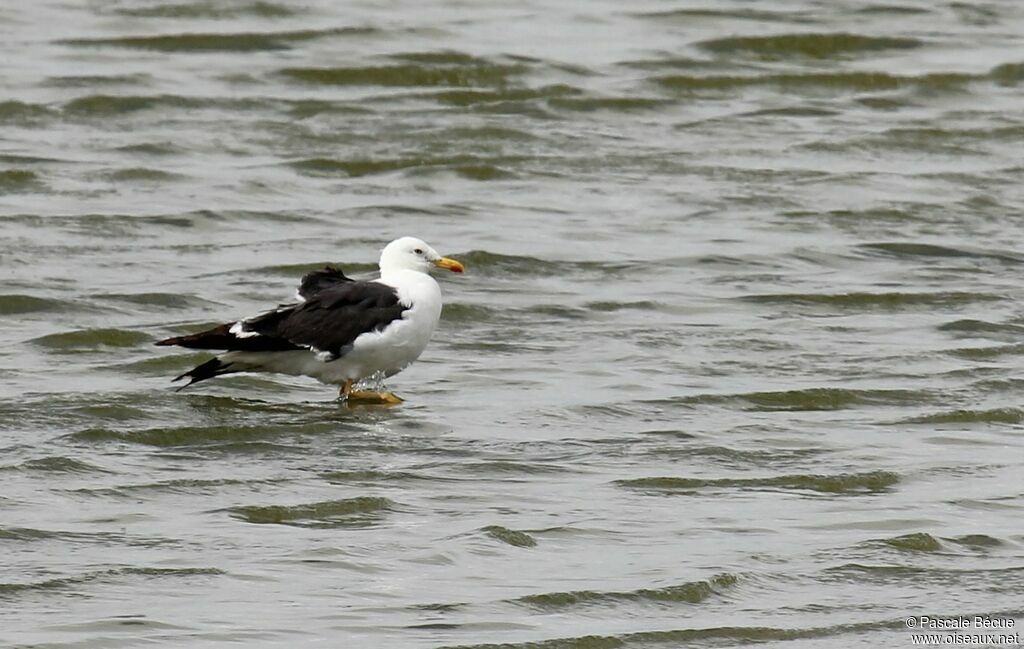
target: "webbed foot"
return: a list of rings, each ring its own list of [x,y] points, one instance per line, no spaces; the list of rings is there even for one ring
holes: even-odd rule
[[[375,404],[388,405],[396,405],[402,403],[403,399],[391,392],[362,391],[350,390],[347,396],[347,402],[352,403]]]

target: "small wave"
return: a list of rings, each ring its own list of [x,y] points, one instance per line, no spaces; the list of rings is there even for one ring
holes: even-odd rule
[[[972,387],[984,393],[993,393],[998,392],[1013,393],[1015,398],[1024,388],[1024,378],[1007,378],[1003,379],[988,379],[980,380],[972,384]]]
[[[23,471],[49,473],[109,473],[107,470],[89,463],[69,457],[51,456],[26,461],[10,467],[2,467],[6,469],[13,469]]]
[[[292,68],[281,69],[279,74],[296,81],[310,84],[338,86],[433,87],[481,87],[506,85],[516,76],[526,71],[526,66],[516,64],[475,63],[470,65],[433,65],[399,64],[356,67]]]
[[[452,304],[445,304],[442,311],[442,319],[444,322],[457,323],[489,322],[493,321],[500,316],[500,312],[495,308],[477,304],[457,303]]]
[[[1004,296],[985,293],[959,292],[921,292],[917,293],[895,292],[878,293],[852,292],[837,294],[803,293],[748,295],[736,299],[750,302],[766,304],[787,304],[809,306],[826,306],[847,309],[879,309],[892,310],[911,307],[949,307],[980,302],[1005,300]]]
[[[950,257],[987,258],[1014,264],[1024,263],[1024,256],[1012,253],[983,250],[972,250],[947,246],[914,242],[882,242],[862,244],[858,247],[867,250],[885,253],[895,257]]]
[[[949,541],[969,548],[985,550],[1006,545],[1006,543],[998,538],[983,534],[968,534],[948,539]]]
[[[243,442],[254,442],[291,433],[302,432],[315,432],[336,429],[336,425],[323,423],[294,426],[269,424],[258,426],[221,425],[209,426],[188,426],[121,431],[104,428],[89,428],[66,436],[75,441],[92,443],[118,441],[157,447],[166,447],[219,445]]]
[[[226,574],[222,570],[214,568],[163,568],[141,567],[125,567],[93,572],[75,576],[56,578],[36,582],[20,583],[0,583],[0,597],[16,595],[20,595],[26,592],[65,589],[77,585],[95,582],[108,582],[124,576],[138,576],[154,578],[173,577],[213,576]]]
[[[673,102],[662,98],[644,97],[557,97],[549,100],[548,103],[552,108],[580,112],[608,111],[615,112],[634,112],[659,109]]]
[[[22,169],[8,169],[6,170],[0,170],[0,194],[26,192],[35,190],[42,187],[41,178],[36,172]]]
[[[333,484],[394,483],[421,480],[436,480],[432,477],[409,472],[399,471],[355,470],[349,471],[333,471],[320,474],[321,478]]]
[[[162,355],[126,362],[114,363],[103,366],[103,369],[114,371],[120,373],[127,372],[140,374],[148,376],[167,378],[181,373],[209,359],[209,354],[178,354]]]
[[[62,88],[93,88],[99,86],[139,86],[146,85],[153,80],[148,74],[126,74],[124,75],[76,75],[49,77],[44,82],[46,86]]]
[[[557,609],[587,604],[615,603],[624,601],[641,602],[685,603],[698,604],[736,585],[739,580],[737,576],[727,573],[722,573],[707,579],[658,588],[648,588],[629,591],[575,591],[546,593],[521,597],[513,601],[517,603],[527,604],[547,609]]]
[[[521,354],[525,351],[544,351],[540,348],[525,346],[519,343],[507,342],[479,341],[473,342],[452,342],[447,345],[450,349],[458,351],[470,351],[483,353],[495,356],[500,355],[510,355]]]
[[[960,88],[980,77],[959,73],[934,73],[917,76],[903,76],[880,72],[850,72],[783,73],[744,76],[722,75],[695,76],[691,75],[668,75],[655,78],[655,82],[668,89],[681,92],[733,91],[754,86],[773,86],[783,89],[815,89],[856,92],[891,90],[907,88],[949,91]]]
[[[528,256],[500,254],[482,250],[474,250],[462,254],[459,258],[467,263],[473,269],[475,273],[501,275],[550,275],[560,273],[564,268],[560,263]]]
[[[759,23],[774,22],[792,23],[797,22],[812,22],[807,15],[794,12],[774,11],[768,11],[752,9],[713,9],[676,9],[638,13],[633,15],[642,18],[656,20],[660,22],[671,20],[690,22],[704,19],[710,20],[735,19],[755,21]]]
[[[114,183],[140,183],[167,182],[187,180],[187,176],[181,174],[173,173],[161,170],[141,167],[128,168],[120,169],[104,174],[105,179]]]
[[[1019,592],[1024,583],[1024,566],[1014,566],[991,568],[949,568],[942,564],[927,567],[893,564],[861,564],[852,562],[823,569],[821,575],[822,580],[849,583],[862,583],[867,582],[882,585],[890,589],[901,582],[919,587],[929,584],[941,587],[953,583],[975,583],[998,584],[998,592],[1007,593]]]
[[[1005,86],[1015,86],[1024,80],[1024,63],[1008,63],[997,66],[990,71],[989,75],[997,84]]]
[[[148,110],[191,112],[199,110],[219,110],[235,112],[278,110],[281,106],[280,100],[252,97],[199,97],[171,94],[146,95],[100,94],[82,95],[62,105],[65,117],[83,119],[101,119],[105,117],[118,117]],[[147,151],[163,155],[178,153],[172,146],[165,151]]]
[[[294,43],[329,37],[365,35],[374,33],[373,28],[341,28],[324,30],[307,30],[284,32],[195,33],[168,34],[162,35],[90,39],[72,39],[59,41],[60,44],[75,47],[114,47],[171,52],[208,52],[215,51],[242,52],[290,49]]]
[[[40,104],[27,103],[13,100],[0,101],[0,123],[16,125],[31,125],[51,118],[56,115],[55,111],[47,106]]]
[[[998,409],[979,410],[967,409],[948,411],[908,418],[897,422],[901,424],[970,424],[974,423],[989,424],[1019,424],[1024,422],[1024,410],[1016,408],[996,408]]]
[[[800,474],[758,478],[732,478],[710,479],[667,477],[654,477],[614,481],[616,485],[631,488],[665,492],[691,492],[706,488],[778,489],[840,494],[876,493],[886,491],[899,482],[899,477],[894,473],[886,471],[874,471],[863,473],[852,473],[828,475],[822,474]]]
[[[927,533],[919,532],[880,540],[879,542],[899,550],[918,552],[937,552],[942,549],[942,545],[937,538]]]
[[[536,136],[526,131],[496,126],[482,126],[480,127],[460,127],[445,129],[442,133],[445,139],[451,141],[459,140],[472,142],[481,141],[516,141],[523,142],[537,140]]]
[[[450,171],[468,179],[479,180],[488,180],[512,177],[511,173],[498,165],[520,162],[522,158],[504,157],[489,159],[466,155],[457,155],[432,158],[426,157],[371,159],[354,159],[350,160],[327,158],[312,158],[292,162],[288,165],[303,173],[320,176],[333,176],[340,173],[351,178],[399,171],[424,172]]]
[[[840,636],[863,637],[869,631],[904,629],[903,621],[887,621],[842,624],[826,627],[816,627],[796,629],[765,627],[710,627],[636,632],[602,636],[594,635],[558,638],[517,643],[458,645],[447,645],[438,649],[616,649],[630,647],[644,647],[665,646],[670,647],[693,646],[740,646]]]
[[[111,9],[114,13],[125,16],[145,18],[220,19],[236,18],[250,16],[265,18],[283,18],[295,16],[302,12],[299,8],[261,0],[237,3],[225,3],[218,0],[206,0],[195,2],[157,4],[153,6],[135,7],[118,7]]]
[[[988,360],[997,358],[1003,356],[1024,354],[1024,344],[1013,344],[1009,345],[999,345],[983,347],[976,347],[952,349],[946,352],[950,354],[962,358],[972,360]]]
[[[888,581],[893,577],[921,577],[931,574],[937,575],[944,572],[927,568],[897,565],[869,565],[854,563],[847,563],[842,565],[827,567],[822,571],[829,576],[841,576],[848,579],[850,575],[856,575],[860,578],[873,578]]]
[[[932,401],[932,395],[926,391],[894,389],[807,388],[795,390],[757,392],[719,395],[715,394],[706,394],[675,398],[651,403],[667,403],[675,405],[719,404],[739,401],[751,404],[753,410],[764,411],[803,411],[838,410],[865,405],[904,405]]]
[[[228,510],[235,517],[250,523],[259,524],[279,524],[303,527],[335,527],[366,524],[375,520],[380,514],[394,509],[396,503],[385,497],[363,497],[288,506],[275,505],[265,506],[249,506],[235,507]]]
[[[593,274],[605,276],[616,276],[637,268],[640,264],[629,262],[580,261],[547,260],[525,255],[511,255],[482,250],[474,250],[457,255],[459,259],[466,262],[473,272],[486,276],[507,276],[512,275],[533,276],[566,275],[575,273],[580,274]]]
[[[510,529],[502,526],[495,525],[491,525],[480,529],[490,537],[508,545],[522,548],[535,547],[538,543],[533,537],[525,532]]]
[[[745,464],[777,469],[783,465],[800,465],[827,452],[820,449],[757,449],[753,450],[716,446],[675,446],[652,448],[644,454],[654,457],[675,458],[690,458],[717,462],[725,466],[733,467],[738,464]]]
[[[110,328],[112,329],[88,329],[51,334],[32,339],[28,341],[37,346],[55,350],[78,351],[94,350],[111,347],[116,348],[136,347],[152,341],[152,337],[142,332]]]
[[[888,4],[877,4],[855,9],[853,13],[872,15],[884,15],[913,16],[931,13],[934,9],[923,7],[918,7],[906,5]]]
[[[480,181],[501,180],[515,178],[516,174],[511,171],[495,165],[489,164],[460,164],[445,168],[463,178]]]
[[[204,306],[212,306],[216,303],[191,295],[184,295],[171,293],[153,292],[146,292],[142,293],[106,293],[90,295],[91,299],[141,306],[155,307],[161,310],[194,308]]]
[[[69,489],[72,493],[95,496],[112,496],[128,498],[138,498],[137,494],[150,492],[195,495],[199,493],[222,493],[224,486],[270,484],[281,480],[249,480],[224,478],[222,479],[179,479],[150,483],[121,485],[114,487],[84,488]]]
[[[114,150],[134,155],[145,156],[173,156],[184,155],[187,153],[187,149],[173,142],[161,141],[156,142],[148,142],[118,147]]]
[[[416,64],[439,65],[466,66],[485,67],[493,64],[488,59],[453,50],[440,50],[436,51],[402,52],[387,55],[387,59]]]
[[[680,57],[658,57],[656,58],[646,58],[623,61],[618,64],[624,67],[647,71],[687,71],[692,73],[700,71],[710,73],[733,71],[734,67],[723,62],[704,58]]]
[[[818,59],[827,59],[892,49],[912,49],[922,47],[922,41],[912,38],[879,37],[848,33],[793,33],[759,37],[749,36],[728,37],[698,42],[698,47],[716,54],[750,53],[762,60],[777,60],[798,57]]]
[[[506,104],[510,102],[524,102],[538,100],[549,100],[582,94],[582,90],[573,86],[562,84],[555,84],[534,88],[510,87],[500,87],[492,89],[462,89],[433,92],[423,96],[444,104],[467,107],[491,104]]]
[[[204,210],[148,217],[135,217],[141,218],[148,224],[170,225],[188,227],[206,224],[212,222],[216,223],[233,222],[247,226],[255,222],[280,223],[295,223],[320,221],[314,217],[283,211],[231,210]],[[205,249],[217,249],[218,245],[214,244],[210,247]]]
[[[807,117],[811,118],[818,117],[831,117],[839,114],[839,112],[831,109],[827,109],[800,105],[780,108],[772,108],[750,111],[743,114],[744,117]]]
[[[653,301],[633,301],[629,302],[611,301],[596,301],[587,303],[585,307],[593,311],[604,312],[615,312],[625,310],[656,311],[664,308],[663,305]]]
[[[844,209],[823,211],[814,211],[794,210],[783,212],[784,217],[798,219],[811,219],[817,222],[823,219],[842,227],[848,227],[853,226],[860,227],[864,225],[879,226],[905,227],[906,223],[919,222],[925,222],[930,218],[929,213],[917,206],[908,206],[900,208],[887,207],[856,210]]]
[[[66,426],[68,421],[75,420],[80,422],[93,421],[100,423],[108,423],[145,420],[154,417],[154,406],[150,403],[140,403],[138,395],[129,394],[117,395],[107,392],[102,399],[97,399],[96,393],[87,391],[82,393],[63,393],[59,395],[52,393],[42,393],[27,395],[20,399],[9,399],[4,403],[0,403],[0,422],[13,423],[25,427],[43,427],[48,430],[60,429]],[[172,406],[176,412],[181,408]]]
[[[479,476],[549,475],[566,473],[573,469],[555,463],[528,462],[521,460],[484,460],[480,461],[459,463],[456,468],[461,475],[470,474]],[[510,481],[515,480],[510,477],[505,477]]]
[[[558,304],[539,304],[516,310],[516,311],[531,315],[537,315],[560,320],[582,320],[587,318],[588,314],[586,310],[574,307]],[[540,321],[531,319],[536,323]]]
[[[204,101],[175,95],[159,95],[155,96],[137,95],[117,95],[96,94],[79,97],[66,103],[63,108],[65,112],[70,115],[87,117],[104,116],[116,116],[149,109],[165,108],[194,109],[202,107]]]
[[[10,527],[0,527],[0,541],[19,541],[23,542],[30,541],[40,541],[62,537],[61,533],[30,528]]]
[[[1024,333],[1024,326],[1015,324],[995,323],[973,319],[960,319],[937,326],[937,330],[979,337],[983,334],[1005,334],[1019,336]]]
[[[47,298],[42,298],[26,295],[14,294],[12,295],[0,295],[0,315],[15,315],[31,313],[69,311],[71,305],[65,301]]]
[[[0,153],[0,162],[11,164],[35,164],[62,163],[71,162],[71,160],[67,159],[26,155],[22,155],[7,153]],[[32,218],[32,215],[20,215],[20,218]],[[19,218],[19,216],[12,215],[6,218]]]
[[[855,148],[873,149],[903,153],[915,151],[940,154],[985,155],[985,146],[1019,136],[1024,129],[1018,126],[990,128],[942,128],[929,126],[923,127],[891,128],[878,134],[856,139],[840,145],[824,143],[820,145],[822,151],[837,146],[845,151]],[[1024,261],[1024,257],[1013,253],[993,253],[966,251],[965,256],[990,257],[1018,264]]]

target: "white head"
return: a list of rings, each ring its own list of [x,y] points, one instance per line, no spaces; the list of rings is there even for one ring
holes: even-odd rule
[[[382,251],[379,262],[381,273],[398,270],[412,270],[424,273],[428,273],[432,267],[444,268],[455,272],[464,272],[464,267],[460,262],[441,256],[431,247],[422,240],[412,237],[403,237],[390,242]]]

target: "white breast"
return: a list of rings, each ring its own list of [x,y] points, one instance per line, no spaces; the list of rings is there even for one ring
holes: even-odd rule
[[[396,287],[401,305],[411,305],[404,313],[402,319],[393,321],[382,331],[362,334],[354,341],[352,350],[339,360],[325,364],[344,366],[346,373],[354,378],[360,378],[380,373],[389,376],[399,372],[418,358],[426,347],[438,323],[441,311],[441,292],[437,283],[431,276],[415,271],[403,270],[390,273],[377,281]]]

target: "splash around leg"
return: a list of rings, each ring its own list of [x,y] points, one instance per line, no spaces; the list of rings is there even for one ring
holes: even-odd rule
[[[339,388],[339,398],[348,404],[375,405],[398,405],[404,401],[392,392],[380,389],[374,390],[353,390],[354,383],[353,379],[349,379]],[[369,378],[374,387],[383,388],[383,376],[374,376]]]
[[[391,392],[366,391],[358,390],[350,392],[347,398],[347,402],[352,404],[383,405],[397,405],[403,402],[403,399]]]

